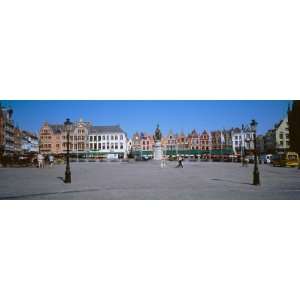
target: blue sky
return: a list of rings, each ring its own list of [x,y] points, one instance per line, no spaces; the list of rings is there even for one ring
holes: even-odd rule
[[[258,133],[264,133],[273,127],[276,122],[283,118],[286,114],[289,101],[284,100],[254,101],[153,101],[66,101],[59,100],[44,101],[1,101],[4,106],[11,106],[14,111],[13,118],[20,128],[32,131],[37,132],[45,120],[51,123],[63,123],[67,117],[72,121],[77,120],[81,117],[86,121],[90,121],[95,125],[108,125],[119,124],[127,133],[131,137],[134,132],[141,131],[153,133],[158,122],[164,135],[171,129],[175,132],[183,131],[187,133],[194,129],[201,131],[205,129],[210,131],[224,128],[239,127],[243,124],[250,123],[251,119],[255,118],[258,123]]]

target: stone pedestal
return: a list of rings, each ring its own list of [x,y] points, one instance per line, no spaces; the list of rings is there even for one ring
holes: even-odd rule
[[[154,147],[154,160],[161,160],[163,155],[162,150],[161,143],[160,141],[156,141]]]

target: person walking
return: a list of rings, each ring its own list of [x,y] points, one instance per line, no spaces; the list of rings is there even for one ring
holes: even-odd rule
[[[183,163],[182,165],[183,158],[180,156],[178,160],[178,165],[175,167],[178,168],[180,167],[183,168]]]
[[[161,168],[164,168],[165,165],[163,164],[165,164],[164,157],[162,157],[161,162]]]
[[[48,157],[50,167],[52,168],[54,163],[54,157],[50,154]]]
[[[38,167],[41,168],[45,167],[44,166],[43,163],[44,165],[44,159],[43,155],[39,153],[37,156],[38,163]]]

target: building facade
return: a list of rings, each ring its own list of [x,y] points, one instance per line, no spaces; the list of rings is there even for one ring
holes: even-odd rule
[[[67,149],[67,133],[63,124],[48,124],[46,121],[42,126],[39,133],[39,139],[40,141],[39,146],[41,154],[61,154],[66,153]],[[81,119],[77,122],[72,123],[70,134],[70,141],[69,150],[71,154],[86,155],[89,151],[89,142],[88,138],[89,134],[89,129],[91,128],[91,124]]]
[[[275,126],[275,135],[276,147],[276,151],[279,153],[286,152],[289,150],[290,146],[289,141],[290,141],[289,136],[289,130],[288,121],[288,117],[286,117],[277,124]]]
[[[89,146],[89,152],[94,155],[109,158],[127,158],[127,138],[125,132],[118,126],[92,126],[88,134]]]
[[[26,131],[22,131],[22,146],[21,144],[22,153],[27,154],[31,153],[31,154],[40,152],[39,151],[39,143],[38,136],[33,133]]]
[[[242,126],[242,129],[238,128],[236,128],[232,129],[231,133],[232,141],[232,147],[234,154],[244,155],[253,153],[254,149],[254,133],[249,126]]]
[[[14,133],[15,135],[14,126],[14,122],[12,118],[13,112],[14,111],[10,108],[6,108],[1,106],[1,103],[0,106],[0,153],[4,155],[11,154],[13,154],[15,150],[14,139]]]
[[[15,127],[14,130],[14,154],[20,155],[22,152],[22,132],[19,127]]]
[[[271,129],[267,131],[263,138],[264,144],[264,152],[267,154],[283,153],[288,151],[290,148],[289,126],[288,122],[288,118],[286,117],[278,123]]]

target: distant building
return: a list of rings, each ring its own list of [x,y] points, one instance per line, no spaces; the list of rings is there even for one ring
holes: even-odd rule
[[[288,118],[286,117],[277,124],[275,124],[275,131],[276,151],[278,152],[287,152],[290,147],[289,141],[289,135]]]
[[[19,127],[15,127],[14,130],[14,153],[18,155],[22,153],[22,132]]]
[[[22,146],[21,144],[22,151],[24,154],[29,153],[38,153],[39,151],[39,143],[38,136],[33,133],[26,131],[22,131]]]
[[[200,144],[199,146],[200,148],[198,149],[203,150],[210,150],[210,141],[208,132],[205,130],[200,134],[199,139]]]
[[[243,155],[252,153],[254,150],[254,133],[249,126],[242,126],[242,128],[236,128],[232,129],[232,135],[231,133],[232,139],[232,145],[233,151],[236,155],[237,154]]]
[[[14,146],[14,122],[12,118],[13,112],[14,111],[10,108],[6,108],[1,106],[1,103],[0,106],[0,154],[13,154],[15,149]]]
[[[176,133],[175,135],[171,129],[168,133],[168,134],[165,138],[165,144],[166,148],[164,148],[168,151],[174,151],[178,150],[177,145],[177,137],[178,137]]]
[[[199,150],[200,146],[200,137],[196,130],[194,129],[188,136],[189,149],[190,148],[192,150]]]
[[[132,152],[135,153],[139,151],[141,151],[141,138],[139,133],[137,132],[135,133],[134,134],[132,138]]]
[[[188,138],[183,132],[182,130],[177,136],[177,140],[176,140],[178,151],[185,151],[189,149],[189,142]]]

